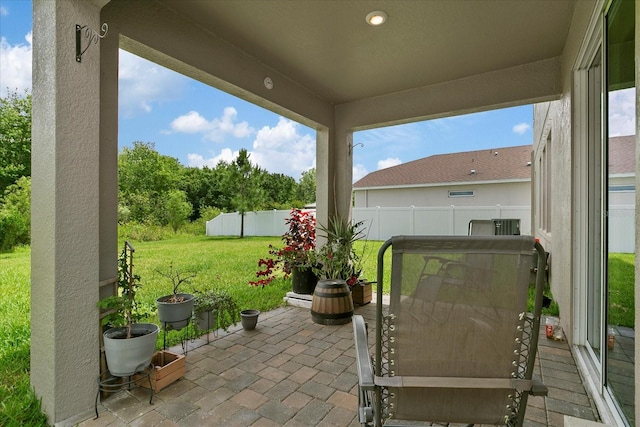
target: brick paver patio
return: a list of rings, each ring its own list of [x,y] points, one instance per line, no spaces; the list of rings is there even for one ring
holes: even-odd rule
[[[259,427],[282,426],[357,426],[357,380],[351,323],[338,326],[326,326],[313,323],[308,309],[286,306],[260,315],[258,326],[255,331],[243,331],[239,326],[232,328],[228,334],[222,332],[207,343],[206,338],[191,342],[186,356],[186,376],[153,396],[153,406],[148,403],[148,390],[139,388],[121,391],[99,403],[100,418],[80,422],[79,427],[106,426],[248,426]],[[565,341],[549,341],[543,334],[539,344],[538,374],[549,388],[549,397],[530,397],[525,426],[564,426],[564,415],[593,421],[598,420],[597,411],[586,393],[571,353]],[[374,324],[375,304],[355,308],[370,324]],[[181,346],[171,350],[182,352]]]

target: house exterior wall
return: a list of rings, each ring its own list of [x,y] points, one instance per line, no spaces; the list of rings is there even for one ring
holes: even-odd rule
[[[572,23],[562,58],[562,96],[558,100],[534,105],[534,136],[533,140],[532,179],[534,183],[532,221],[535,236],[539,238],[546,251],[550,253],[551,268],[550,273],[551,290],[560,308],[562,326],[569,342],[573,343],[574,319],[573,290],[573,245],[572,224],[573,208],[572,173],[574,164],[573,159],[572,107],[573,71],[579,51],[583,43],[593,13],[597,6],[597,1],[576,2]],[[540,171],[540,162],[548,143],[551,157],[549,178],[552,185],[544,191],[536,190],[535,182]],[[543,198],[550,206],[550,224],[543,227],[538,210]]]
[[[447,207],[452,205],[459,206],[491,206],[495,205],[516,206],[529,206],[531,202],[531,182],[526,180],[521,182],[497,183],[484,184],[476,183],[453,185],[395,188],[354,189],[354,207],[358,208],[377,207],[407,207],[411,206],[420,207]],[[449,191],[474,191],[474,196],[461,196],[449,197]]]
[[[589,227],[587,215],[580,202],[587,196],[585,183],[580,181],[585,179],[584,165],[580,155],[580,146],[587,143],[586,136],[577,123],[580,109],[585,107],[579,101],[577,71],[582,69],[579,61],[582,53],[590,42],[592,30],[603,24],[597,15],[602,12],[605,1],[583,1],[576,4],[567,42],[563,53],[562,68],[562,96],[558,100],[539,104],[534,107],[533,192],[533,225],[536,235],[550,255],[551,272],[550,277],[551,289],[560,309],[560,321],[568,341],[575,345],[584,344],[584,332],[577,320],[586,316],[580,304],[585,292],[579,292],[586,287],[585,276],[578,273],[586,268],[580,259],[580,253],[585,250],[578,235]],[[552,184],[549,191],[543,191],[535,185],[542,172],[540,165],[544,155],[545,148],[549,148],[551,155],[550,177]],[[607,400],[598,394],[602,392],[594,382],[593,394],[604,421],[613,425],[617,421],[603,403]],[[612,202],[623,205],[635,197],[637,206],[638,196],[636,190],[625,193],[610,194]],[[639,32],[640,12],[636,5],[636,88],[638,83]],[[635,274],[635,289],[636,325],[640,322],[639,305],[640,274]],[[550,223],[546,227],[540,212],[541,204],[550,204]],[[640,240],[640,218],[636,209],[635,220],[635,234],[636,248]],[[635,187],[639,186],[640,156],[636,149],[636,166]],[[636,420],[640,415],[640,393],[635,392]],[[635,391],[640,387],[640,375],[635,368]],[[639,341],[635,340],[636,352],[635,361],[637,365],[640,346]],[[636,108],[636,135],[638,135],[638,112]],[[640,264],[636,256],[636,272],[640,268]],[[616,178],[625,183],[630,179]]]

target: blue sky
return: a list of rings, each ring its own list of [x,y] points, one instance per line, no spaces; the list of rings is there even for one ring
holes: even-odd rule
[[[272,173],[282,173],[298,179],[303,171],[315,166],[315,132],[309,128],[123,51],[121,51],[120,65],[119,146],[130,146],[133,141],[153,142],[159,152],[176,158],[185,166],[215,165],[220,160],[231,161],[240,149],[245,147],[251,154],[252,161]],[[354,136],[354,181],[376,170],[436,154],[532,144],[532,105],[512,108],[358,132]],[[31,89],[31,59],[32,3],[26,0],[0,0],[0,96],[6,96],[7,88],[21,92]]]

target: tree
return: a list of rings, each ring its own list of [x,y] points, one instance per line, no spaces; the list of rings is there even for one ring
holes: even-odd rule
[[[240,238],[244,237],[244,217],[246,212],[259,208],[264,198],[264,194],[261,186],[263,178],[263,171],[258,167],[251,164],[247,150],[243,148],[239,152],[238,156],[232,163],[227,166],[227,174],[225,178],[225,192],[231,196],[231,206],[238,211],[241,217]]]
[[[280,209],[284,208],[288,209],[292,207],[291,204],[295,196],[296,184],[295,179],[289,176],[277,173],[265,173],[262,186],[265,193],[265,204],[264,208],[269,209]]]
[[[186,192],[179,190],[171,190],[168,194],[166,204],[168,224],[169,224],[175,233],[177,233],[178,229],[187,221],[188,217],[192,212],[192,205],[187,200]]]
[[[29,244],[30,240],[30,219],[31,197],[31,181],[30,177],[20,177],[16,183],[7,187],[4,197],[0,203],[0,250],[9,250],[18,245],[23,244]]]
[[[181,189],[187,194],[187,199],[193,207],[193,211],[189,218],[193,221],[201,217],[203,208],[208,206],[220,209],[229,205],[228,198],[223,191],[223,178],[226,172],[224,163],[222,166],[214,168],[205,167],[201,168],[190,167],[185,169],[183,175],[183,179],[181,183]]]
[[[131,220],[142,222],[154,222],[160,224],[167,224],[165,204],[167,193],[172,190],[178,190],[184,168],[175,158],[158,154],[153,143],[146,143],[135,141],[132,148],[124,148],[118,158],[118,167],[119,189],[121,198],[120,203],[129,209]]]
[[[0,98],[0,195],[4,193],[8,186],[15,183],[21,176],[31,176],[31,116],[32,98],[30,94],[22,97],[14,92],[8,94],[6,98]]]
[[[297,189],[296,194],[296,198],[302,201],[306,204],[313,203],[316,201],[316,169],[312,168],[302,173]]]

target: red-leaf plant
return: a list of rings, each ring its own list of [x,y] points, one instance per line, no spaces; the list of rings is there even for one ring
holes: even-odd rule
[[[286,279],[291,274],[292,268],[310,268],[313,266],[314,252],[316,245],[316,220],[314,215],[309,211],[303,211],[294,207],[290,212],[290,216],[285,221],[289,228],[282,236],[284,247],[280,249],[270,245],[268,250],[271,257],[259,260],[258,265],[259,269],[256,274],[258,280],[249,282],[250,285],[257,286],[264,286],[272,282],[276,278],[275,273],[277,269],[281,269]]]

